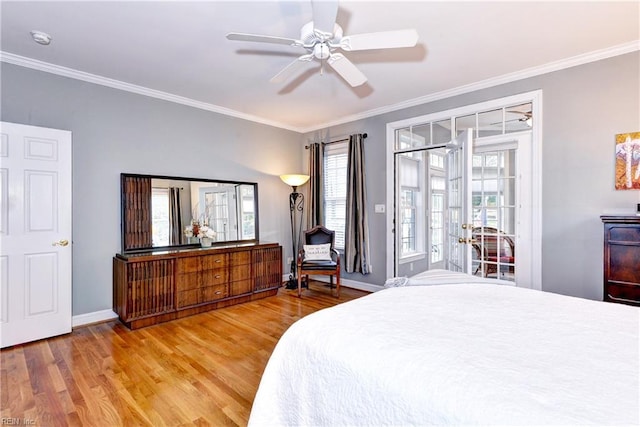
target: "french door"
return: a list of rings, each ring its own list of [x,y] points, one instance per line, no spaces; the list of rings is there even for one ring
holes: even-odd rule
[[[534,91],[393,122],[387,124],[387,170],[392,171],[387,180],[387,200],[394,201],[387,217],[387,246],[395,251],[387,258],[387,276],[412,276],[427,270],[444,268],[490,278],[513,281],[519,286],[541,289],[541,157],[542,91]],[[473,139],[468,131],[471,127]]]
[[[440,268],[471,274],[481,277],[517,282],[519,287],[533,287],[532,251],[533,243],[531,226],[532,205],[531,131],[488,137],[473,138],[473,130],[468,128],[448,143],[398,151],[396,155],[396,211],[395,276],[410,276],[429,269]],[[440,177],[444,183],[443,191],[438,191]],[[442,166],[435,161],[438,157],[443,157]]]
[[[478,138],[474,143],[472,160],[471,185],[472,199],[471,203],[472,227],[472,274],[479,276],[516,282],[519,287],[535,287],[532,264],[534,243],[532,230],[533,192],[531,157],[532,157],[532,143],[531,132],[522,132],[494,137]]]
[[[447,256],[445,260],[445,268],[452,271],[471,273],[471,225],[471,187],[470,183],[471,169],[471,158],[470,154],[473,143],[473,130],[469,129],[456,137],[447,147],[447,166],[446,170],[447,210],[446,236]]]
[[[71,132],[2,122],[0,126],[1,134],[0,165],[0,195],[1,203],[0,216],[0,348],[71,332],[72,320],[72,304],[71,197]]]

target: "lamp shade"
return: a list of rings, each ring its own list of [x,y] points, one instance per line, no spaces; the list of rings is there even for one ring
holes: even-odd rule
[[[306,183],[309,179],[310,178],[308,175],[296,174],[287,174],[283,175],[280,175],[281,180],[288,185],[293,187],[297,187],[302,185]]]

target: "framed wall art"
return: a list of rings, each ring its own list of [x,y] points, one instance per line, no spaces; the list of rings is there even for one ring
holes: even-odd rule
[[[616,134],[615,139],[615,154],[616,158],[615,167],[615,190],[640,189],[640,132],[633,132],[631,133]]]

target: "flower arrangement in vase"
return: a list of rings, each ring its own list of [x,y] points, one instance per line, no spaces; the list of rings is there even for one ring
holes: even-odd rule
[[[202,225],[198,221],[192,220],[190,225],[185,228],[184,233],[187,238],[196,237],[200,239],[201,246],[206,247],[211,246],[217,234],[214,230],[207,225],[206,224]]]

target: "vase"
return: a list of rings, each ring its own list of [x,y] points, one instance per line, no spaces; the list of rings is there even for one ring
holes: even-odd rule
[[[205,237],[203,237],[200,239],[201,247],[211,247],[213,243],[213,239]]]

